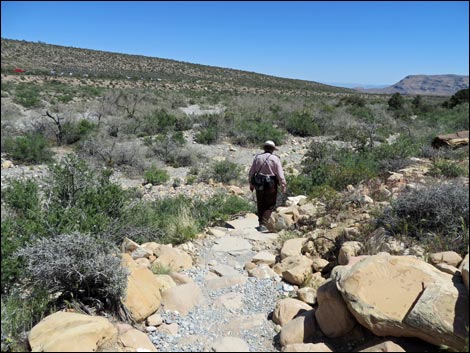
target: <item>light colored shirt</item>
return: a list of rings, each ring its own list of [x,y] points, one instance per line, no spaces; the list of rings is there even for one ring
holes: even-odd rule
[[[258,172],[264,175],[272,176],[276,175],[282,188],[285,189],[287,184],[285,178],[283,170],[280,159],[277,155],[272,154],[268,152],[257,154],[255,157],[252,165],[249,172],[249,183],[253,175]]]

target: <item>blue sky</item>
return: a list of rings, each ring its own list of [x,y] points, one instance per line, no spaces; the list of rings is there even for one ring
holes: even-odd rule
[[[410,74],[453,74],[468,75],[469,61],[469,3],[465,1],[379,1],[375,2],[335,1],[210,1],[206,2],[192,1],[102,1],[1,1],[1,36],[5,38],[32,41],[40,41],[51,44],[172,59],[181,61],[250,71],[283,77],[302,79],[326,83],[377,85],[393,84]]]

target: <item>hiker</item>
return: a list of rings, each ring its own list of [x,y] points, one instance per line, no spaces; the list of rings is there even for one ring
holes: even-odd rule
[[[267,231],[266,225],[276,204],[278,188],[280,184],[282,193],[285,193],[287,185],[279,156],[272,154],[277,149],[273,141],[269,140],[263,144],[264,153],[257,154],[250,169],[249,173],[250,191],[256,190],[257,206],[259,226],[257,229],[260,231]]]

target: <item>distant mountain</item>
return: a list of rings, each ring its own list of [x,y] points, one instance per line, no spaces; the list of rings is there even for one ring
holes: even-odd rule
[[[458,91],[465,88],[469,88],[469,76],[448,74],[443,75],[410,75],[393,85],[388,87],[377,89],[378,88],[370,89],[357,89],[363,92],[371,93],[388,94],[399,93],[405,95],[426,95],[449,96],[453,95]]]

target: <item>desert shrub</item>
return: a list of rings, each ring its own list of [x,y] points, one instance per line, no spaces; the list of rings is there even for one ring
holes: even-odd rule
[[[120,243],[127,236],[140,243],[151,241],[167,244],[167,243],[178,244],[191,239],[206,227],[220,221],[228,219],[231,215],[243,211],[253,211],[253,206],[243,199],[235,195],[217,194],[208,199],[196,198],[192,199],[181,195],[176,197],[159,199],[149,203],[140,203],[128,209],[109,232],[115,243]]]
[[[287,117],[285,123],[285,127],[288,132],[294,135],[305,137],[306,136],[316,136],[320,134],[320,129],[316,122],[313,119],[312,113],[305,111],[296,112]]]
[[[97,128],[97,125],[90,121],[85,119],[83,119],[77,122],[65,122],[62,127],[62,143],[68,144],[72,144],[79,141],[85,137],[90,133]]]
[[[170,131],[182,131],[187,130],[191,128],[191,122],[189,118],[185,116],[176,116],[169,113],[164,109],[160,109],[155,111],[151,114],[144,116],[138,123],[139,126],[135,129],[137,134],[141,137],[163,133]]]
[[[462,254],[467,252],[468,244],[469,209],[469,196],[468,189],[465,185],[458,183],[440,183],[412,190],[393,200],[389,208],[385,209],[383,213],[377,220],[378,225],[384,227],[393,235],[401,235],[413,237],[424,243],[432,243],[438,240],[442,250],[453,250]]]
[[[400,111],[404,109],[405,100],[404,100],[403,96],[399,93],[394,93],[390,98],[388,101],[389,110],[390,109],[394,111]]]
[[[169,181],[170,177],[167,171],[158,168],[154,165],[144,173],[144,183],[149,183],[153,185],[158,185],[163,184]]]
[[[228,161],[220,161],[214,163],[206,168],[206,170],[202,172],[201,179],[207,181],[212,178],[215,181],[223,183],[229,183],[237,180],[241,173],[241,166],[235,163]]]
[[[355,95],[350,95],[341,98],[338,103],[338,106],[344,105],[348,105],[360,107],[365,107],[366,103],[365,99],[359,96]]]
[[[470,93],[469,95],[470,89],[468,88],[460,90],[453,95],[449,100],[444,102],[443,105],[446,108],[452,109],[454,107],[458,105],[467,102],[468,104],[470,97]]]
[[[197,153],[188,147],[184,147],[186,142],[183,134],[180,130],[176,132],[169,132],[165,134],[160,134],[152,138],[148,137],[145,139],[144,143],[149,149],[151,153],[167,164],[175,168],[191,166],[197,162],[201,156]]]
[[[125,292],[127,281],[127,272],[122,266],[119,251],[114,245],[103,239],[99,239],[83,233],[75,232],[68,234],[61,234],[53,237],[37,239],[17,251],[17,256],[24,257],[26,262],[25,275],[34,287],[46,289],[50,294],[59,294],[64,297],[73,299],[96,306],[96,301],[100,302],[103,307],[116,308]]]
[[[38,163],[50,161],[52,156],[52,153],[48,147],[48,142],[42,135],[35,133],[31,133],[24,136],[14,138],[10,137],[5,140],[4,145],[4,151],[15,160],[28,163]]]
[[[217,193],[208,200],[196,199],[194,202],[194,207],[196,211],[196,218],[200,226],[203,227],[214,224],[221,223],[227,220],[229,217],[241,212],[254,212],[255,210],[254,205],[250,203],[246,200],[236,195],[229,195],[222,193]]]
[[[218,131],[216,127],[214,126],[210,126],[208,127],[203,129],[198,132],[195,137],[195,141],[201,144],[204,144],[209,145],[215,143],[218,139]]]
[[[455,162],[445,160],[441,159],[438,159],[433,161],[432,165],[429,171],[430,175],[437,177],[443,176],[447,178],[453,178],[466,175],[467,171]]]
[[[1,352],[25,352],[30,351],[25,333],[30,331],[33,326],[51,312],[54,309],[50,306],[51,301],[49,293],[44,289],[37,289],[26,292],[19,289],[15,289],[10,293],[6,295],[2,295],[1,302]]]
[[[6,289],[20,277],[23,264],[19,259],[11,256],[17,249],[30,241],[32,237],[46,237],[57,234],[77,231],[98,234],[107,229],[111,223],[120,217],[126,203],[130,198],[129,192],[125,191],[118,185],[110,182],[110,171],[104,171],[98,175],[90,170],[83,161],[73,156],[67,156],[60,163],[49,166],[50,174],[49,184],[42,190],[47,197],[47,202],[41,202],[37,185],[33,180],[19,181],[12,181],[7,187],[2,190],[2,200],[5,204],[6,210],[11,212],[11,216],[2,221],[2,235],[1,240],[2,250],[2,289]]]
[[[40,106],[40,92],[39,87],[29,84],[23,83],[19,83],[15,90],[15,96],[13,99],[14,102],[19,104],[27,108],[32,108]]]
[[[253,120],[240,120],[236,122],[234,129],[228,132],[233,143],[243,146],[251,145],[255,145],[259,146],[267,140],[271,140],[275,142],[276,145],[282,145],[285,137],[285,132],[275,126],[271,122],[259,120]]]

